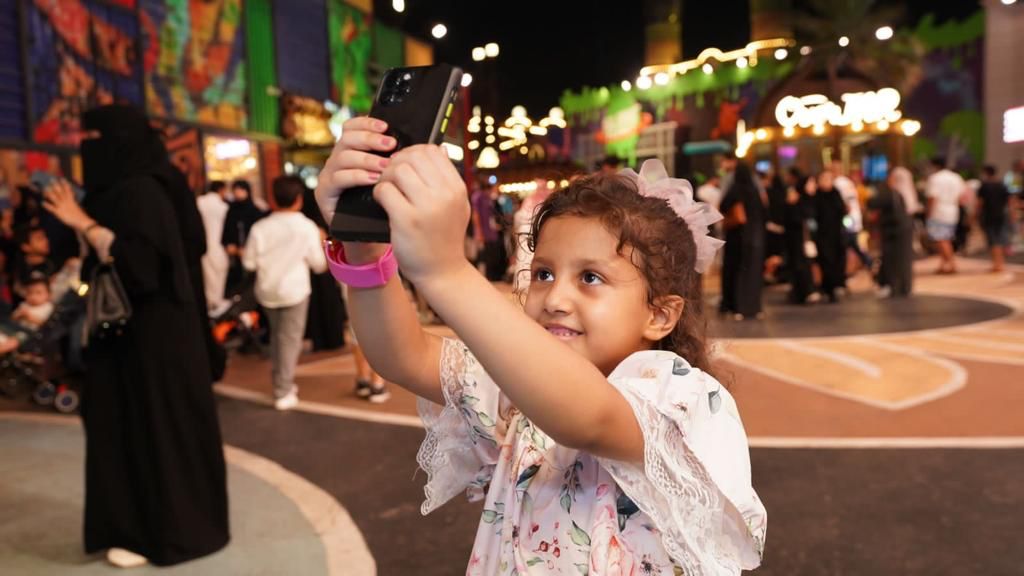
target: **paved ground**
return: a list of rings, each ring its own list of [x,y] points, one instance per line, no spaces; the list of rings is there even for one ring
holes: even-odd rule
[[[122,572],[103,561],[102,554],[86,555],[82,549],[81,535],[83,496],[83,431],[76,418],[37,414],[27,416],[0,412],[0,508],[6,521],[0,524],[0,572],[20,576],[61,574],[102,575]],[[133,570],[132,574],[240,574],[266,576],[294,573],[328,574],[329,548],[342,548],[339,538],[362,544],[362,553],[348,553],[340,560],[372,572],[372,560],[353,525],[327,494],[272,463],[233,448],[227,452],[232,542],[225,549],[201,559],[165,569],[150,567]],[[319,517],[317,510],[334,511],[332,518]]]
[[[768,507],[770,519],[765,561],[758,575],[1022,574],[1024,553],[1016,541],[1024,529],[1024,417],[1024,268],[1000,275],[986,274],[986,262],[964,260],[959,277],[928,276],[935,262],[919,262],[918,297],[910,301],[878,303],[862,293],[837,306],[795,311],[772,306],[766,324],[722,325],[721,330],[751,330],[719,341],[719,370],[737,398],[752,445],[754,484]],[[419,516],[424,474],[416,475],[415,454],[424,433],[415,424],[413,398],[397,389],[391,403],[374,407],[351,396],[353,368],[349,354],[308,356],[300,370],[301,410],[283,415],[265,405],[270,386],[266,362],[253,358],[235,358],[221,392],[220,410],[226,443],[271,460],[330,494],[351,516],[376,561],[379,574],[458,574],[464,570],[480,510],[458,498],[427,518]],[[246,498],[233,495],[233,506],[245,505]],[[0,401],[0,410],[15,407]]]

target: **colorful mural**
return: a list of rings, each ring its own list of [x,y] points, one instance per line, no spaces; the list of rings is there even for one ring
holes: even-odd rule
[[[39,143],[76,146],[78,142],[80,114],[87,108],[116,101],[142,105],[139,65],[135,45],[138,26],[134,13],[93,0],[33,0],[26,3],[30,42],[29,53],[33,116],[33,140]]]
[[[172,163],[184,173],[191,190],[198,192],[204,188],[204,169],[200,134],[196,128],[164,121],[154,121],[152,126],[161,132]]]
[[[328,7],[328,40],[331,58],[331,99],[338,103],[349,106],[355,112],[367,112],[372,104],[373,90],[367,78],[369,60],[371,55],[372,41],[370,17],[340,0],[331,0]]]
[[[242,130],[247,129],[247,113],[245,104],[246,84],[244,37],[241,30],[243,0],[139,0],[142,32],[146,102],[150,115]]]

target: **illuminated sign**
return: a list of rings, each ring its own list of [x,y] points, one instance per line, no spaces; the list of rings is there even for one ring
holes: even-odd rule
[[[1003,139],[1005,143],[1012,143],[1024,141],[1024,106],[1009,109],[1004,112],[1003,121]]]
[[[776,108],[776,118],[780,125],[786,128],[802,127],[801,128],[817,127],[826,125],[863,127],[863,125],[884,122],[892,123],[900,119],[902,114],[898,109],[901,99],[899,92],[892,88],[884,88],[877,91],[846,93],[841,96],[842,105],[835,103],[822,94],[813,94],[800,97],[787,96],[780,100]]]
[[[251,154],[251,148],[250,144],[247,140],[236,139],[232,140],[225,140],[217,142],[213,147],[214,155],[217,159],[223,160],[247,156]]]

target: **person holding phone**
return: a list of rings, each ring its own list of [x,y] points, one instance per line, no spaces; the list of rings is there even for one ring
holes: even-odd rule
[[[767,514],[751,485],[748,445],[734,399],[711,374],[701,291],[702,276],[722,242],[708,236],[708,229],[721,215],[694,200],[689,183],[668,176],[659,161],[647,161],[639,172],[583,177],[547,198],[536,210],[528,240],[533,252],[530,284],[522,307],[491,285],[464,257],[463,239],[471,211],[465,184],[440,146],[410,146],[385,159],[372,153],[393,150],[386,123],[374,118],[350,119],[320,176],[316,199],[328,221],[339,199],[355,187],[368,185],[390,219],[390,244],[347,242],[327,245],[328,268],[349,287],[355,331],[369,360],[387,380],[416,393],[427,434],[417,459],[428,475],[422,512],[428,514],[461,492],[485,502],[466,574],[624,574],[637,572],[737,574],[760,564]],[[446,339],[423,330],[402,287],[398,267],[458,336]]]

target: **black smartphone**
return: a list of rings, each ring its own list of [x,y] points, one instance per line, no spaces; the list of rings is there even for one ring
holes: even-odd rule
[[[444,63],[429,66],[396,68],[388,70],[384,75],[371,108],[370,116],[388,122],[387,134],[397,139],[397,146],[392,152],[377,154],[388,155],[404,147],[419,144],[439,144],[447,128],[463,74],[461,69]],[[386,212],[372,197],[372,185],[346,190],[339,198],[331,227],[331,236],[340,241],[385,243],[390,241],[390,231]]]

